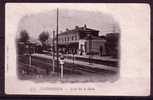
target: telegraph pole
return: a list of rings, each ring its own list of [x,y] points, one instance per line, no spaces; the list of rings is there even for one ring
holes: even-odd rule
[[[59,72],[59,58],[58,45],[58,19],[59,13],[59,9],[57,7],[57,21],[56,34],[56,51],[57,63],[57,68]]]
[[[89,56],[88,60],[89,64],[91,64],[91,60],[92,50],[91,52],[92,46],[92,39],[91,41],[92,38],[90,34],[88,34],[89,44]]]
[[[52,39],[53,44],[53,48],[52,49],[53,53],[52,57],[53,55],[52,65],[53,63],[53,74],[55,71],[55,53],[54,55],[55,51],[55,46],[54,42],[55,36],[55,31],[53,31],[53,41]]]

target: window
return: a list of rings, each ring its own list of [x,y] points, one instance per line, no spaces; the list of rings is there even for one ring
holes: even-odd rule
[[[64,41],[63,40],[63,36],[61,39],[62,44]]]
[[[75,40],[77,40],[77,35],[75,35]]]
[[[67,37],[67,41],[69,41],[69,37]]]
[[[73,42],[73,38],[74,38],[72,35],[72,40]]]

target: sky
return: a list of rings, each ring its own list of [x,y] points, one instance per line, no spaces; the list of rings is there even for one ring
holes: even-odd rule
[[[99,30],[99,35],[106,35],[107,33],[118,32],[119,34],[120,30],[118,23],[113,17],[113,16],[109,14],[96,11],[83,11],[79,10],[63,9],[59,9],[59,32],[61,32],[65,31],[66,28],[70,29],[74,29],[75,27],[76,26],[83,27],[85,23],[89,29],[90,28],[94,29]],[[56,13],[56,9],[53,10],[47,11],[46,11],[35,14],[28,14],[23,16],[20,20],[18,26],[18,35],[20,31],[25,30],[27,31],[32,38],[38,38],[39,34],[44,31],[49,31],[50,33],[51,38],[52,36],[51,34],[53,30],[56,30],[56,17],[57,19]]]

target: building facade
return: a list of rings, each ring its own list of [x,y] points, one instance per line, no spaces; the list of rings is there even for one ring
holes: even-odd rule
[[[70,30],[68,29],[67,28],[65,32],[61,32],[58,36],[58,43],[59,51],[66,54],[75,54],[86,55],[92,52],[94,52],[94,54],[103,55],[104,55],[105,50],[104,51],[105,47],[104,48],[105,44],[105,40],[99,37],[99,31],[94,29],[88,28],[87,27],[85,24],[83,27],[75,26],[75,28]],[[102,48],[102,51],[101,49],[99,48]],[[103,51],[103,53],[100,52]]]
[[[98,55],[102,56],[106,55],[106,50],[105,43],[106,45],[106,40],[99,38],[94,38],[91,40],[85,39],[79,40],[79,54],[82,55],[88,55],[89,54],[94,55]]]

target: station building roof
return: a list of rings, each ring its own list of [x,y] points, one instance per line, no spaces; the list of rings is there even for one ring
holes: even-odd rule
[[[59,35],[63,35],[77,32],[87,32],[87,31],[100,32],[98,30],[90,28],[86,28],[88,27],[85,25],[83,27],[75,26],[75,28],[70,30],[67,28],[66,31],[60,33]]]

